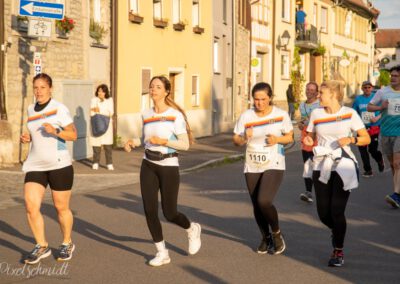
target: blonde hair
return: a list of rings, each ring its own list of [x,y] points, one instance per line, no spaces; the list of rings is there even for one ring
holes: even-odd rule
[[[340,102],[338,103],[342,103],[344,96],[344,85],[341,81],[333,80],[329,80],[331,81],[326,81],[321,84],[320,89],[325,88],[327,88],[331,93],[335,94],[336,99]]]
[[[194,143],[194,139],[185,111],[170,97],[171,85],[170,81],[164,76],[154,76],[150,81],[149,86],[156,79],[160,80],[168,94],[165,98],[165,103],[169,106],[177,110],[182,113],[183,116],[186,124],[186,129],[188,136],[190,145]]]

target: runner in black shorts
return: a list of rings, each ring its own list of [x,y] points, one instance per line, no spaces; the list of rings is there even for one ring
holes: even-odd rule
[[[33,86],[36,103],[28,107],[28,118],[27,127],[29,132],[21,135],[21,143],[31,143],[29,154],[23,166],[23,171],[26,172],[24,190],[24,195],[28,221],[36,242],[34,249],[23,259],[26,264],[34,264],[52,254],[45,237],[44,222],[40,209],[47,185],[51,188],[54,205],[57,211],[58,218],[63,236],[63,241],[58,251],[57,261],[65,261],[71,259],[75,246],[72,242],[71,237],[73,218],[69,205],[74,174],[70,156],[66,146],[66,141],[74,141],[77,137],[75,126],[67,108],[62,104],[51,98],[52,86],[52,78],[46,74],[42,73],[34,77]]]

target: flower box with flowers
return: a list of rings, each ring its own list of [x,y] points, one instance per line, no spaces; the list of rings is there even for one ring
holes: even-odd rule
[[[70,33],[74,28],[76,23],[73,19],[66,16],[63,16],[65,17],[61,20],[56,20],[55,23],[56,28],[57,32],[61,38],[68,38],[68,33]]]

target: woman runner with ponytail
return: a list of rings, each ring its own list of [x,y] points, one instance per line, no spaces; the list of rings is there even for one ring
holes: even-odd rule
[[[160,266],[171,262],[168,251],[165,246],[161,225],[158,215],[158,193],[160,190],[162,209],[165,217],[168,221],[172,222],[185,229],[188,234],[189,245],[188,252],[192,255],[196,254],[199,250],[201,246],[201,226],[197,223],[190,222],[186,216],[177,211],[177,203],[180,179],[179,175],[178,150],[187,151],[191,143],[193,143],[193,139],[186,115],[183,109],[176,104],[170,97],[171,84],[167,78],[163,76],[154,76],[150,82],[150,95],[155,106],[143,113],[143,130],[145,154],[141,167],[140,176],[141,192],[147,224],[157,249],[157,255],[148,263],[152,266]],[[125,150],[129,153],[134,146],[133,140],[128,140],[125,145]]]
[[[322,83],[318,97],[321,108],[314,109],[311,114],[307,130],[308,134],[303,141],[305,145],[312,146],[316,137],[319,144],[313,148],[314,158],[308,162],[309,166],[307,171],[305,166],[304,177],[312,177],[315,189],[317,207],[318,215],[322,223],[331,230],[331,241],[333,248],[333,252],[328,262],[328,266],[341,267],[344,263],[344,257],[343,248],[346,231],[346,222],[345,211],[351,189],[358,188],[358,167],[356,159],[350,148],[350,143],[359,146],[369,145],[370,138],[361,119],[355,110],[342,105],[344,94],[343,87],[339,81],[329,81]],[[353,132],[358,133],[353,137]]]

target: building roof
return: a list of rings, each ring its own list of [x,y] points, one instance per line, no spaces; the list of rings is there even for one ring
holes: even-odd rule
[[[391,48],[400,47],[400,29],[381,29],[375,34],[376,48]]]
[[[375,19],[379,17],[380,11],[374,7],[370,1],[360,0],[344,0],[340,3],[344,6],[346,6],[351,9],[356,11],[358,13],[367,17]]]

